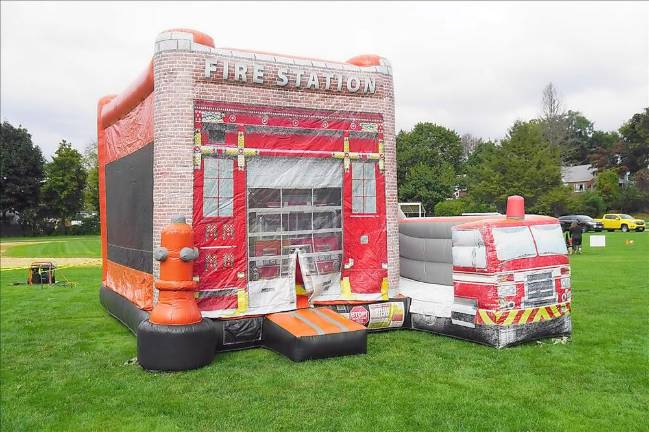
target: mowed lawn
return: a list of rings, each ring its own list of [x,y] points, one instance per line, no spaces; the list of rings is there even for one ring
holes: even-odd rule
[[[555,343],[551,340],[500,350],[422,332],[403,330],[369,335],[368,355],[296,363],[263,348],[218,355],[210,367],[182,373],[149,373],[128,361],[136,356],[135,337],[101,308],[98,301],[99,267],[63,269],[60,274],[79,284],[75,288],[11,286],[11,282],[25,280],[22,270],[1,272],[1,430],[122,430],[145,431],[332,430],[403,431],[411,430],[496,431],[631,431],[648,430],[649,394],[649,233],[606,233],[608,247],[594,250],[586,246],[584,255],[572,257],[574,299],[573,308],[574,336],[568,344]]]
[[[6,250],[4,255],[10,257],[45,257],[60,258],[91,257],[101,258],[100,240],[99,236],[93,235],[85,236],[61,236],[25,238],[4,238],[0,240],[3,243],[26,243],[22,244],[13,245]]]

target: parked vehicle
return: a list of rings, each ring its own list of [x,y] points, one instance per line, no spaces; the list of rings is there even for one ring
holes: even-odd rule
[[[590,217],[585,215],[565,215],[558,218],[560,222],[563,232],[568,231],[572,223],[575,222],[582,227],[583,232],[591,231],[595,231],[599,232],[603,230],[603,226],[602,222],[597,221]]]
[[[608,231],[613,231],[618,229],[624,232],[631,230],[635,230],[641,232],[645,230],[645,220],[637,219],[627,214],[619,214],[614,213],[610,214],[606,214],[600,219],[594,219],[603,223],[603,227]]]

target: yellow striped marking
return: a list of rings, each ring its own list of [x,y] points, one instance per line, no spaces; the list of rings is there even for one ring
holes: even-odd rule
[[[570,314],[570,302],[557,304],[536,308],[516,309],[500,311],[496,310],[478,309],[478,314],[482,321],[482,325],[501,325],[505,326],[514,325],[520,325],[539,322],[545,320],[549,320]]]
[[[381,299],[384,300],[388,300],[389,283],[387,278],[383,278],[381,284]]]
[[[523,313],[518,321],[519,324],[526,324],[529,317],[533,310],[534,309],[525,309],[524,308]]]
[[[489,325],[494,325],[495,323],[489,316],[487,311],[483,309],[479,309],[479,314],[484,324]]]
[[[341,293],[342,297],[346,299],[352,299],[351,286],[349,278],[350,277],[346,277],[342,279],[341,284]]]
[[[550,316],[547,311],[545,307],[541,307],[539,308],[538,308],[537,312],[533,320],[531,321],[534,323],[544,320],[550,319]]]
[[[506,319],[504,320],[503,325],[511,325],[514,321],[516,317],[518,314],[519,310],[510,310],[508,315]]]
[[[560,317],[561,315],[561,313],[559,309],[556,305],[551,305],[550,308],[551,311],[553,316],[556,318]]]

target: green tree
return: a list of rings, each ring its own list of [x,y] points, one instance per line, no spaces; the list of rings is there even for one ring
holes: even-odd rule
[[[577,214],[583,214],[598,218],[601,217],[607,208],[606,204],[600,194],[593,190],[589,190],[577,194],[575,202],[575,207],[569,212]]]
[[[580,165],[589,163],[589,156],[593,150],[592,146],[593,144],[592,137],[594,133],[594,124],[579,112],[569,110],[565,115],[565,128],[566,126],[565,140],[560,145],[561,159],[564,164],[575,165]]]
[[[402,201],[416,201],[421,202],[423,206],[428,212],[435,207],[437,203],[451,196],[453,192],[456,181],[456,176],[452,167],[447,163],[431,166],[423,163],[419,163],[410,167],[403,182],[399,186],[399,199]]]
[[[623,145],[620,152],[620,162],[622,166],[632,174],[644,168],[649,167],[649,108],[645,108],[643,112],[633,115],[619,130],[622,137],[622,141]]]
[[[640,196],[640,201],[639,210],[649,210],[649,168],[643,168],[632,175],[631,179],[634,185],[637,189]]]
[[[564,113],[558,114],[553,117],[545,117],[540,120],[546,139],[553,145],[559,148],[561,161],[563,165],[579,165],[589,163],[589,157],[592,152],[594,143],[592,137],[595,131],[593,123],[579,112],[570,110]]]
[[[462,167],[463,149],[460,138],[456,132],[431,123],[419,123],[410,131],[400,131],[397,137],[397,174],[399,193],[399,199],[403,201],[420,201],[428,211],[432,210],[436,203],[451,196],[454,188],[458,183],[457,176],[460,172]]]
[[[558,217],[572,212],[577,206],[574,194],[569,187],[561,185],[554,188],[548,191],[539,197],[535,205],[529,208],[529,213],[535,213]]]
[[[631,212],[640,210],[647,205],[643,195],[635,185],[630,184],[620,189],[620,193],[617,204],[614,206],[624,212]]]
[[[494,204],[500,213],[505,210],[507,196],[517,194],[525,197],[527,208],[533,209],[539,198],[551,190],[561,185],[559,154],[558,148],[551,145],[544,136],[543,129],[539,121],[534,120],[529,122],[516,122],[499,146],[487,147],[473,164],[468,166],[467,171],[468,194],[471,200],[479,204]]]
[[[483,161],[489,157],[492,153],[497,151],[498,147],[496,143],[492,141],[484,141],[475,146],[472,152],[468,157],[465,164],[466,168],[480,165]]]
[[[611,169],[598,172],[595,181],[595,189],[603,199],[608,209],[611,209],[618,204],[620,197],[620,193],[619,178],[617,172]]]
[[[617,168],[619,160],[619,155],[618,155],[621,144],[621,136],[615,131],[610,132],[598,131],[594,131],[590,142],[591,152],[589,156],[589,161],[592,165],[594,167],[601,170],[612,168]]]
[[[45,166],[46,179],[42,189],[43,202],[53,215],[61,219],[65,228],[67,223],[83,206],[83,194],[86,183],[87,174],[84,168],[82,155],[67,142],[63,140],[56,151],[52,161]]]
[[[43,176],[44,159],[40,148],[34,145],[27,130],[20,126],[16,127],[5,121],[0,128],[0,208],[4,222],[7,211],[16,212],[20,214],[38,207],[41,183]]]
[[[92,142],[85,147],[83,158],[83,164],[87,174],[86,185],[84,191],[84,206],[85,210],[99,212],[99,184],[97,148],[97,142]]]

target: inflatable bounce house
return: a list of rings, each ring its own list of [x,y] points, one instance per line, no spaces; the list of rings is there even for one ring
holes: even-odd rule
[[[197,31],[181,29],[161,33],[156,40],[154,58],[141,76],[122,95],[102,97],[98,105],[98,142],[103,272],[100,300],[106,309],[137,335],[138,361],[147,370],[185,370],[209,364],[217,352],[264,346],[298,361],[366,352],[367,332],[403,328],[421,329],[501,347],[529,340],[570,333],[570,274],[565,244],[556,218],[524,215],[522,197],[511,197],[507,217],[399,218],[397,199],[393,88],[391,64],[377,55],[363,55],[339,62],[216,47],[211,37]]]

